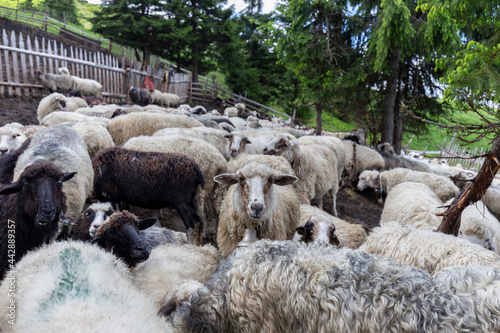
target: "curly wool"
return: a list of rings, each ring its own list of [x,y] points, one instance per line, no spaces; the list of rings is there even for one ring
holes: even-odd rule
[[[497,287],[500,276],[500,271],[477,271],[479,278],[487,274],[493,281],[486,285],[476,282],[476,276],[470,276],[476,286],[484,289],[486,297],[480,297],[481,292],[464,292],[455,286],[452,279],[443,281],[422,270],[397,264],[393,261],[348,248],[336,249],[332,247],[309,246],[295,242],[262,240],[247,247],[239,248],[223,261],[217,270],[206,283],[206,288],[200,288],[191,299],[191,307],[186,319],[193,332],[412,332],[494,332],[500,329],[500,310]],[[462,269],[456,268],[456,274],[462,273]]]
[[[389,222],[380,227],[374,228],[359,249],[368,253],[377,254],[384,257],[393,259],[402,264],[417,267],[426,270],[432,274],[445,268],[457,265],[468,266],[489,266],[500,270],[500,256],[489,250],[463,239],[454,236],[441,233],[418,229],[408,226],[403,226],[396,222]]]

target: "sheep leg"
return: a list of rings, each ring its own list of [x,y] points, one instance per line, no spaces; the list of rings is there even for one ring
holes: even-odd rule
[[[195,244],[194,236],[194,232],[195,226],[200,224],[200,220],[196,213],[196,209],[194,207],[183,205],[177,205],[176,210],[183,221],[187,231],[188,240],[190,244]]]
[[[338,214],[336,208],[336,193],[332,193],[332,200],[333,212],[335,217],[338,217]]]
[[[319,209],[323,209],[323,197],[319,197],[321,198],[316,198],[316,204]]]

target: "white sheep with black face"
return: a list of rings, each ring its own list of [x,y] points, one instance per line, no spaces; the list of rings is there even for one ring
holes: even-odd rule
[[[213,179],[218,183],[232,185],[226,194],[222,204],[217,235],[217,242],[222,255],[226,256],[239,245],[245,233],[252,234],[250,241],[254,241],[258,238],[266,238],[278,240],[292,239],[296,227],[300,219],[300,211],[296,192],[291,186],[287,186],[297,181],[297,177],[290,175],[277,173],[263,162],[253,161],[247,164],[236,172],[218,175]],[[248,243],[246,238],[244,244]]]

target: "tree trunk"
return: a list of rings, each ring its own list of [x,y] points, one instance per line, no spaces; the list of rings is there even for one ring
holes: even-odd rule
[[[141,69],[141,71],[146,71],[147,69],[147,67],[150,62],[150,50],[149,46],[144,46],[143,51],[143,59]]]
[[[497,137],[493,143],[492,147],[488,153],[483,165],[477,175],[463,190],[458,197],[456,197],[447,210],[439,215],[444,217],[437,231],[458,236],[458,231],[460,227],[460,217],[463,210],[471,204],[481,199],[481,198],[491,184],[492,181],[500,168],[500,137]]]
[[[395,120],[394,139],[393,144],[395,148],[395,152],[399,155],[401,152],[402,145],[403,127],[404,126],[403,121],[403,114],[401,111],[400,105],[396,105],[395,108],[394,114]]]
[[[316,111],[316,124],[315,135],[321,135],[322,133],[322,105],[319,103],[315,103]]]
[[[382,142],[386,142],[393,143],[394,119],[394,108],[396,99],[398,82],[400,61],[400,46],[396,46],[394,51],[391,55],[389,67],[390,67],[390,74],[388,78],[383,111],[384,120],[383,121]]]

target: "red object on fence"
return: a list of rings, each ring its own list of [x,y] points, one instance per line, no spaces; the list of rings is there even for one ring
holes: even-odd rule
[[[154,84],[151,78],[149,77],[147,77],[144,82],[143,87],[143,88],[147,89],[151,92],[155,91],[154,90]]]

